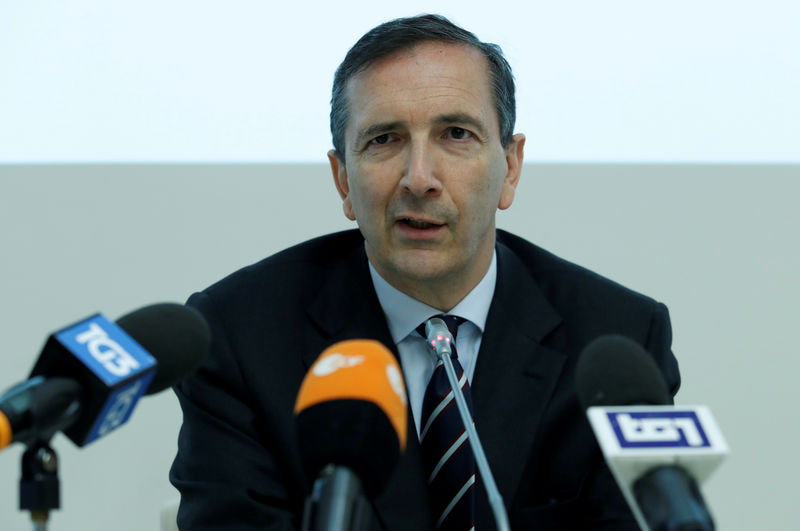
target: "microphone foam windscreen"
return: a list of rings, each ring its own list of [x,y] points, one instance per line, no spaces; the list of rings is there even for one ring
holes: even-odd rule
[[[576,366],[576,391],[583,409],[593,406],[641,405],[666,405],[671,403],[670,395],[663,377],[654,360],[640,345],[625,336],[617,335],[606,335],[593,340],[583,351]]]
[[[349,467],[360,477],[367,493],[373,495],[382,491],[396,464],[400,451],[405,448],[407,433],[407,412],[405,386],[400,369],[393,355],[380,342],[369,340],[350,340],[335,344],[326,349],[310,369],[301,385],[295,405],[299,444],[309,476],[313,479],[323,467],[331,463]]]
[[[117,324],[155,358],[158,363],[156,373],[146,392],[148,395],[157,393],[177,383],[188,376],[203,362],[209,351],[211,335],[209,327],[203,316],[193,308],[175,303],[161,303],[144,307],[127,314],[117,320]]]

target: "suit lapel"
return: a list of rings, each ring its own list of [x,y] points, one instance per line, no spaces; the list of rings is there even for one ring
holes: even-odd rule
[[[308,315],[315,333],[307,334],[307,346],[303,353],[303,360],[307,369],[311,365],[326,347],[336,342],[351,339],[373,338],[379,341],[397,355],[387,324],[370,279],[366,256],[363,245],[362,243],[332,270],[326,283],[308,309]]]
[[[542,345],[542,340],[561,322],[561,318],[546,299],[524,265],[506,246],[498,243],[498,280],[483,336],[472,385],[476,426],[497,484],[507,506],[512,502],[541,419],[561,373],[566,356]]]
[[[328,280],[316,299],[309,307],[308,313],[312,326],[305,339],[306,345],[303,354],[303,360],[307,370],[325,348],[339,341],[350,339],[369,338],[377,340],[389,349],[399,361],[398,353],[370,278],[365,251],[362,244],[331,272]],[[376,514],[384,529],[400,531],[411,529],[425,530],[430,527],[431,518],[427,497],[427,485],[422,469],[420,452],[412,412],[408,409],[408,446],[401,456],[385,490],[374,502]]]

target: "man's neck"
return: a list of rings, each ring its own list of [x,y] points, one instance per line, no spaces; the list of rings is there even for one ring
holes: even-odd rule
[[[440,282],[433,281],[427,282],[423,285],[419,284],[411,283],[407,285],[397,285],[391,281],[387,280],[392,286],[413,298],[445,313],[449,312],[453,308],[477,285],[477,282],[463,283],[457,283],[444,281]]]
[[[372,268],[382,279],[394,288],[410,297],[442,312],[447,313],[460,303],[485,277],[494,259],[494,249],[485,264],[479,264],[479,267],[473,269],[473,275],[464,279],[454,279],[452,275],[445,279],[427,279],[423,281],[414,281],[410,279],[406,282],[400,282],[385,274],[370,261]]]
[[[394,287],[385,280],[371,264],[369,266],[370,276],[381,306],[386,316],[392,337],[397,345],[422,322],[432,316],[442,313],[450,313],[466,319],[473,323],[481,332],[484,328],[494,294],[497,278],[496,254],[494,253],[488,270],[480,281],[458,304],[448,311],[444,312],[410,296]]]

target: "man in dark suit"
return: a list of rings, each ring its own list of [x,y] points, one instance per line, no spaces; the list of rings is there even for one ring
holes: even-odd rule
[[[498,47],[484,43],[441,17],[425,16],[389,22],[368,32],[349,52],[334,79],[331,118],[334,148],[328,156],[346,216],[358,222],[358,230],[320,237],[277,254],[236,273],[190,298],[189,303],[202,311],[212,327],[212,356],[194,377],[176,388],[185,416],[171,479],[182,494],[178,525],[186,529],[298,529],[302,504],[309,491],[297,446],[292,409],[301,382],[310,365],[327,346],[344,339],[373,338],[388,346],[401,361],[409,393],[409,444],[384,492],[374,500],[375,529],[407,530],[432,529],[438,515],[432,514],[418,440],[422,396],[434,365],[414,327],[438,312],[466,317],[456,344],[471,386],[474,420],[514,529],[636,529],[634,521],[604,462],[574,394],[573,373],[578,354],[595,336],[620,333],[640,342],[655,357],[673,394],[679,386],[678,366],[670,351],[671,333],[666,307],[494,227],[496,209],[511,206],[522,165],[525,136],[514,133],[514,87],[510,69]],[[474,513],[476,530],[494,527],[483,487],[478,483]]]

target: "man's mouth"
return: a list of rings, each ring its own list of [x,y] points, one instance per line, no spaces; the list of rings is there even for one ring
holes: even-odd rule
[[[401,218],[400,222],[407,225],[412,228],[421,230],[435,228],[440,227],[443,225],[420,220],[409,218]]]

